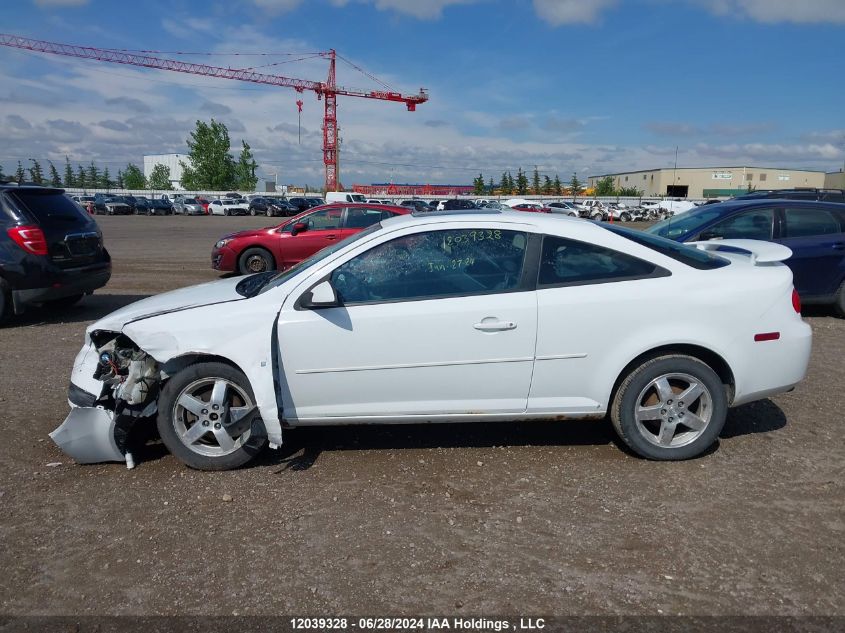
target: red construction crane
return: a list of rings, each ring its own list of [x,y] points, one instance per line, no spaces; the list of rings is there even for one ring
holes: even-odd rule
[[[340,95],[404,103],[409,111],[415,111],[417,105],[428,101],[428,93],[423,89],[416,95],[406,95],[391,91],[367,91],[343,88],[335,84],[336,53],[334,49],[317,54],[330,60],[327,82],[318,82],[257,72],[253,69],[236,69],[179,61],[130,52],[79,46],[36,40],[13,35],[0,33],[0,45],[40,52],[86,59],[186,73],[277,86],[290,87],[301,93],[306,90],[314,91],[318,99],[323,98],[325,110],[323,128],[323,157],[325,168],[325,185],[327,191],[336,191],[339,185],[337,118],[336,97]]]

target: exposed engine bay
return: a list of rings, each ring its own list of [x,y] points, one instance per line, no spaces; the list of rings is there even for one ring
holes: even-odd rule
[[[64,422],[50,436],[60,448],[82,464],[106,461],[125,461],[128,467],[134,467],[134,460],[129,449],[130,432],[141,419],[151,420],[157,411],[157,399],[162,379],[167,377],[154,359],[123,334],[100,331],[91,333],[91,346],[80,353],[83,384],[97,385],[100,393],[90,393],[72,381],[68,399],[73,408]]]

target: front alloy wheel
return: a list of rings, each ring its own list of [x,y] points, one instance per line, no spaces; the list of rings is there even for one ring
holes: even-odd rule
[[[165,386],[159,401],[158,428],[163,441],[172,454],[191,467],[202,470],[223,470],[236,468],[250,461],[263,447],[266,441],[263,425],[258,417],[253,394],[247,379],[242,372],[226,364],[213,362],[192,365],[178,373]]]

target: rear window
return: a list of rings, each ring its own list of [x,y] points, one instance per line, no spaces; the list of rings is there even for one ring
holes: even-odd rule
[[[22,209],[27,212],[40,224],[52,221],[82,221],[87,222],[88,218],[79,208],[76,204],[60,193],[48,193],[33,191],[10,191],[9,194]]]
[[[709,253],[677,242],[644,232],[617,227],[602,226],[607,230],[622,236],[636,243],[656,251],[679,262],[700,270],[705,270],[721,268],[730,264],[728,260]]]

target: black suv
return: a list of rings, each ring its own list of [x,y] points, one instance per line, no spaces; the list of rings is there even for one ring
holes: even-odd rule
[[[12,313],[22,313],[27,306],[38,305],[68,306],[107,283],[111,274],[111,258],[103,245],[102,234],[95,221],[76,204],[65,196],[62,189],[0,183],[0,323]]]
[[[740,195],[735,197],[736,200],[777,199],[789,199],[800,200],[821,201],[845,203],[845,190],[837,189],[795,188],[796,189],[774,190],[767,190],[755,191]]]

